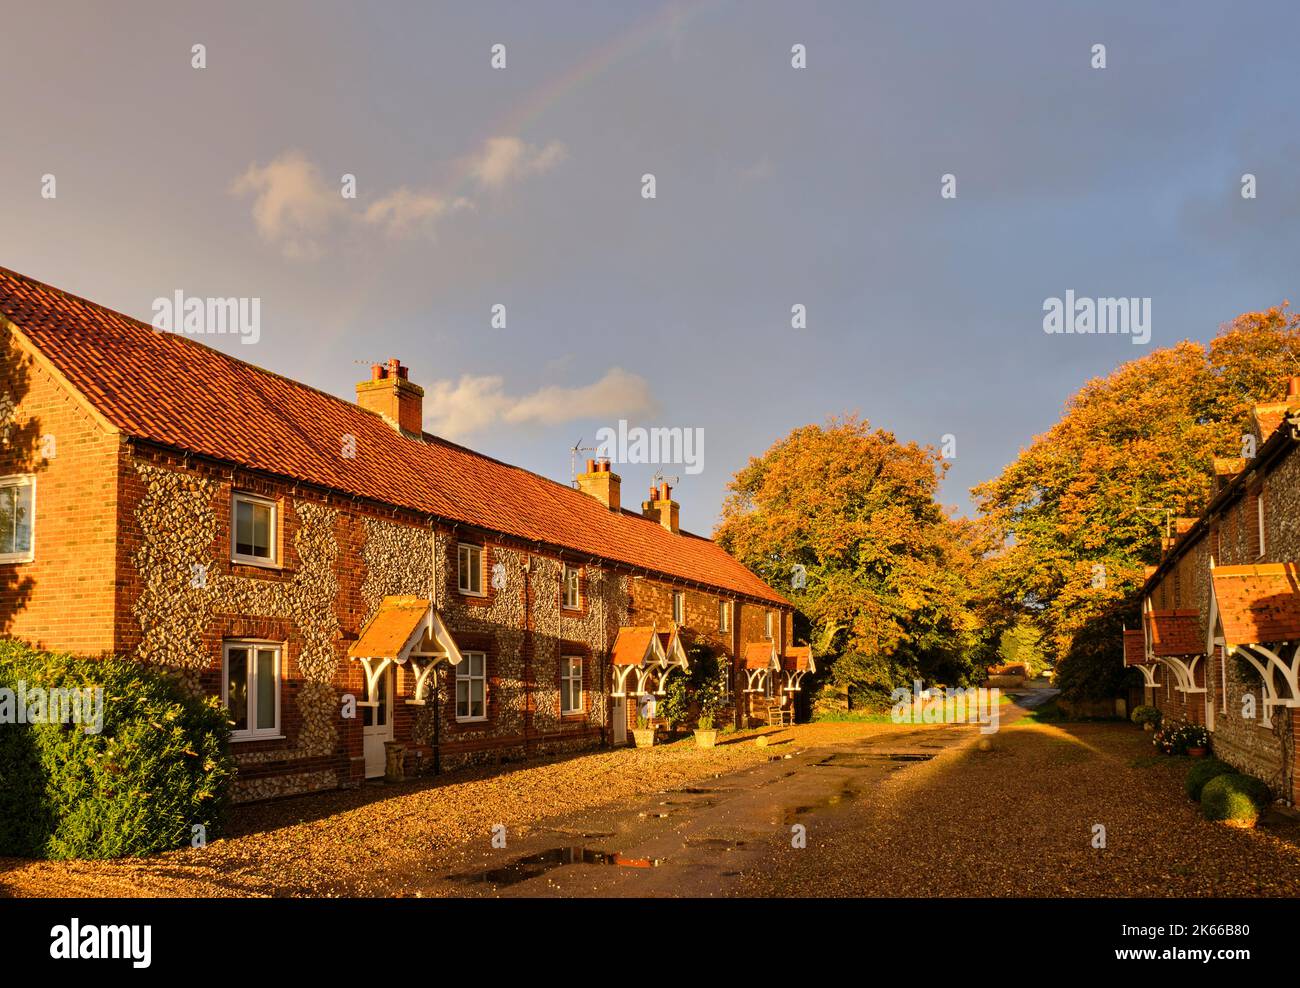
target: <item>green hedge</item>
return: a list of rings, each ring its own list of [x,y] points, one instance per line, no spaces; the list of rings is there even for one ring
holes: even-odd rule
[[[1209,781],[1201,791],[1202,812],[1206,819],[1254,823],[1261,812],[1271,800],[1271,793],[1267,785],[1258,779],[1243,774],[1223,774]]]
[[[1221,775],[1236,773],[1236,769],[1230,765],[1215,758],[1207,757],[1195,761],[1188,772],[1185,781],[1185,789],[1189,798],[1195,801],[1199,801],[1203,790],[1206,784],[1213,779]]]
[[[0,855],[52,858],[106,858],[147,854],[191,845],[195,825],[202,825],[209,840],[218,833],[227,807],[235,767],[229,751],[229,721],[217,698],[193,696],[158,668],[120,659],[92,660],[35,651],[15,641],[0,641],[0,692],[0,716],[0,836]],[[20,683],[31,698],[31,690],[103,688],[102,728],[96,732],[76,723],[13,723]]]

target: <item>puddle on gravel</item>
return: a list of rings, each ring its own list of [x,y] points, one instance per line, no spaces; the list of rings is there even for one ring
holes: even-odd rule
[[[497,886],[509,886],[539,877],[556,868],[574,864],[601,865],[635,868],[653,868],[662,865],[662,859],[650,858],[633,858],[617,853],[594,850],[578,846],[566,846],[551,849],[519,858],[505,865],[481,872],[449,876],[454,880],[478,884],[491,884]]]
[[[724,838],[698,838],[689,838],[684,841],[684,846],[695,848],[702,848],[729,851],[747,846],[747,840],[732,840]]]
[[[918,762],[932,760],[936,755],[930,752],[906,752],[880,753],[860,752],[853,754],[833,754],[815,763],[815,767],[862,768],[874,767],[881,762]]]

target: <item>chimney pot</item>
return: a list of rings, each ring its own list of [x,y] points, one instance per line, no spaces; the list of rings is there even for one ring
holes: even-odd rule
[[[1287,394],[1288,398],[1295,398],[1300,397],[1300,376],[1293,376],[1289,379],[1288,386],[1288,390]]]
[[[357,403],[363,408],[379,414],[402,431],[419,435],[423,433],[422,410],[423,389],[408,381],[408,369],[394,357],[385,364],[373,364],[371,380],[357,383]]]

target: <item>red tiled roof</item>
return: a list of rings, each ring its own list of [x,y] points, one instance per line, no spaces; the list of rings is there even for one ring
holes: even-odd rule
[[[1140,629],[1134,630],[1125,630],[1123,634],[1124,662],[1126,666],[1146,664],[1145,647],[1145,633]]]
[[[613,512],[582,492],[427,434],[424,442],[404,437],[377,415],[341,399],[254,366],[176,334],[155,331],[151,326],[0,267],[0,316],[6,317],[108,421],[127,435],[377,501],[787,606],[789,602],[709,539],[683,532],[676,536],[655,521],[630,511]],[[345,436],[355,437],[356,457],[340,456]]]
[[[378,611],[367,625],[358,639],[348,650],[349,657],[382,658],[396,658],[413,636],[423,621],[431,605],[428,599],[414,596],[389,596],[384,598]]]
[[[1198,612],[1193,609],[1164,610],[1147,613],[1147,620],[1152,632],[1152,651],[1155,656],[1175,656],[1196,655],[1204,652],[1205,638],[1200,626]]]
[[[770,668],[775,654],[775,645],[769,641],[764,642],[750,643],[744,647],[744,662],[745,668],[752,669]]]
[[[1221,566],[1213,569],[1213,587],[1220,621],[1227,644],[1232,645],[1292,641],[1300,637],[1300,566],[1295,563],[1271,563],[1255,565]]]
[[[815,672],[815,667],[810,646],[790,646],[785,648],[782,657],[782,668],[791,672]]]
[[[1253,416],[1259,428],[1261,442],[1266,441],[1282,423],[1290,407],[1287,401],[1258,404],[1253,409]]]
[[[656,630],[653,626],[641,627],[624,626],[618,631],[611,655],[613,664],[617,666],[640,666],[650,651],[656,635]]]

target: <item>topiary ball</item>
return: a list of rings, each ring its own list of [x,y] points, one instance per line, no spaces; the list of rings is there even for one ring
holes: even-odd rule
[[[1236,769],[1230,765],[1216,758],[1205,758],[1194,763],[1187,774],[1185,781],[1185,790],[1189,798],[1194,801],[1200,801],[1202,792],[1207,783],[1218,776],[1236,773]]]
[[[1253,826],[1261,811],[1269,802],[1271,794],[1266,784],[1255,778],[1240,774],[1223,774],[1209,781],[1201,791],[1201,804],[1204,817],[1209,820],[1227,821]]]

